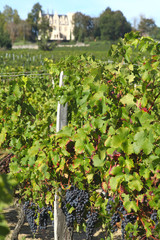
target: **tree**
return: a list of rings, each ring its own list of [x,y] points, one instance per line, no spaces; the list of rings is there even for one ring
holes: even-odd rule
[[[76,42],[77,41],[81,41],[82,43],[85,39],[86,38],[91,37],[93,34],[93,21],[91,17],[83,14],[81,12],[77,12],[76,14],[75,12],[74,19],[74,28],[73,33],[75,37]]]
[[[19,36],[19,29],[21,21],[20,17],[17,10],[15,9],[13,10],[10,6],[6,5],[4,8],[3,14],[4,16],[5,22],[5,26],[4,26],[7,31],[9,34],[12,41],[13,43]]]
[[[5,18],[4,14],[0,12],[0,48],[5,48],[10,49],[12,46],[10,37],[8,33],[5,29]]]
[[[15,9],[13,10],[10,6],[6,5],[4,8],[4,9],[3,13],[5,17],[5,21],[8,23],[12,22],[16,24],[20,23],[21,20],[17,10]]]
[[[52,27],[50,27],[49,22],[49,17],[48,19],[47,15],[42,15],[42,17],[39,21],[38,27],[40,40],[39,43],[39,48],[42,50],[53,50],[56,45],[55,43],[49,43],[50,35],[51,35]]]
[[[5,17],[3,13],[0,12],[0,27],[4,28],[5,21]]]
[[[93,23],[94,27],[93,30],[93,35],[94,39],[98,38],[99,40],[101,35],[99,24],[99,18],[93,18]]]
[[[5,5],[3,13],[5,17],[5,21],[9,23],[13,21],[13,10],[10,6],[6,5]]]
[[[13,21],[15,24],[19,24],[21,21],[20,17],[17,10],[15,9],[13,13]]]
[[[18,24],[16,24],[12,22],[11,23],[7,23],[7,27],[6,27],[12,41],[12,42],[16,42],[15,41],[19,36],[19,28]]]
[[[1,26],[0,28],[0,48],[4,48],[11,49],[12,45],[10,37],[8,33],[4,31],[4,30]]]
[[[38,27],[39,31],[40,40],[39,43],[39,48],[42,50],[54,50],[52,49],[56,46],[55,45],[54,43],[50,43],[48,42],[50,38],[50,33],[52,30],[52,29],[49,25],[49,20],[46,16],[42,16],[42,19]]]
[[[39,21],[38,25],[39,35],[44,36],[49,39],[50,38],[50,34],[52,30],[52,27],[50,27],[49,22],[49,17],[48,19],[47,15],[42,15],[42,19]]]
[[[30,40],[31,38],[31,25],[26,21],[24,20],[23,19],[19,25],[19,39],[22,39],[25,43],[26,40]]]
[[[152,38],[157,39],[155,40],[160,40],[160,27],[157,27],[157,26],[153,28],[151,34]]]
[[[39,18],[39,14],[40,10],[42,13],[42,6],[38,3],[36,3],[33,7],[31,12],[28,15],[27,21],[31,26],[31,40],[35,41],[38,37],[38,28]]]
[[[101,39],[114,40],[116,40],[121,37],[124,37],[124,34],[131,31],[131,25],[126,19],[122,13],[121,11],[113,11],[109,8],[107,8],[100,16],[99,20],[99,24],[101,33]]]
[[[138,26],[138,30],[140,31],[142,35],[147,35],[152,36],[152,33],[153,31],[156,27],[156,25],[153,19],[149,19],[142,16],[141,15],[141,19],[140,22]]]

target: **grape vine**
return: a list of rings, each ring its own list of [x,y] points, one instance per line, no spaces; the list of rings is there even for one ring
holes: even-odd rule
[[[160,97],[159,93],[160,83],[160,44],[148,37],[142,37],[137,33],[129,33],[116,45],[112,46],[109,57],[112,62],[97,61],[92,57],[84,55],[77,57],[70,57],[55,64],[50,60],[46,60],[45,67],[50,75],[34,81],[28,77],[23,76],[11,81],[7,84],[1,83],[0,94],[0,146],[9,150],[13,155],[10,164],[10,172],[17,179],[19,183],[17,192],[22,199],[31,199],[34,203],[38,202],[41,206],[48,205],[53,205],[54,195],[57,189],[61,188],[60,198],[62,202],[62,208],[66,216],[68,226],[76,227],[80,225],[88,232],[88,240],[93,235],[92,229],[99,223],[105,228],[116,231],[121,223],[123,238],[130,239],[131,237],[135,239],[139,236],[155,239],[160,239],[160,201],[159,196],[160,184],[160,138],[160,129],[159,125],[160,119]],[[68,125],[56,134],[56,114],[58,101],[62,104],[68,103]],[[59,76],[62,69],[64,73],[64,86],[59,88]],[[44,228],[47,223],[40,218],[39,222]],[[32,224],[34,227],[34,213],[30,214]],[[47,219],[46,211],[41,210],[43,217]],[[91,213],[86,220],[86,214],[89,210]],[[102,191],[106,193],[108,197],[103,196]],[[52,84],[54,78],[54,89]],[[85,220],[82,225],[83,217]]]

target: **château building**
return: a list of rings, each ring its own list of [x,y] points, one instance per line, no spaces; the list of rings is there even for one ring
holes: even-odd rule
[[[59,15],[55,12],[54,14],[48,14],[50,13],[44,14],[43,15],[44,16],[46,16],[49,20],[49,24],[52,29],[51,35],[50,36],[50,40],[74,40],[73,30],[74,28],[73,19],[74,13],[69,13],[66,15]],[[41,22],[42,17],[42,13],[43,12],[39,12],[39,17]],[[39,41],[41,38],[40,34],[38,37]]]

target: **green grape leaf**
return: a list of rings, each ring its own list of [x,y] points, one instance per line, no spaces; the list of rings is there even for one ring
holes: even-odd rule
[[[136,104],[135,103],[134,100],[133,102],[134,96],[129,93],[128,94],[121,98],[120,101],[122,104],[126,104],[127,106],[131,107]]]
[[[103,167],[105,163],[105,162],[102,158],[101,160],[97,154],[95,156],[94,154],[92,161],[93,159],[93,165],[96,167]]]
[[[131,200],[127,201],[123,201],[125,202],[123,203],[125,208],[127,211],[127,212],[131,212],[132,210],[136,212],[140,209],[139,208],[136,203],[135,201],[129,201]]]
[[[76,139],[75,146],[75,150],[77,154],[79,153],[83,153],[85,150],[84,141],[83,143],[82,139],[78,139],[77,141]]]
[[[117,174],[122,173],[122,167],[118,166],[114,166],[114,168],[113,166],[110,172],[110,174],[115,175],[119,175]]]
[[[120,184],[124,177],[124,176],[121,172],[121,174],[114,176],[116,177],[111,177],[110,180],[109,184],[110,183],[111,190],[112,189],[114,191],[116,191],[118,187],[119,183]]]
[[[137,190],[137,191],[141,191],[143,187],[143,184],[141,180],[137,179],[133,179],[133,180],[128,182],[128,186],[132,191]]]

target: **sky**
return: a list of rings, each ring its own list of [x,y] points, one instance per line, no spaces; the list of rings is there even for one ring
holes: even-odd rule
[[[77,12],[77,11],[92,17],[99,17],[102,12],[108,7],[110,7],[112,11],[120,10],[126,18],[132,25],[137,24],[140,19],[140,15],[146,18],[152,18],[155,22],[158,27],[160,27],[160,0],[0,0],[0,12],[3,12],[5,4],[9,6],[13,9],[17,9],[18,13],[24,21],[27,17],[28,13],[32,10],[34,4],[39,3],[46,14],[47,12],[52,13],[56,12],[59,14],[66,14],[69,12]]]

